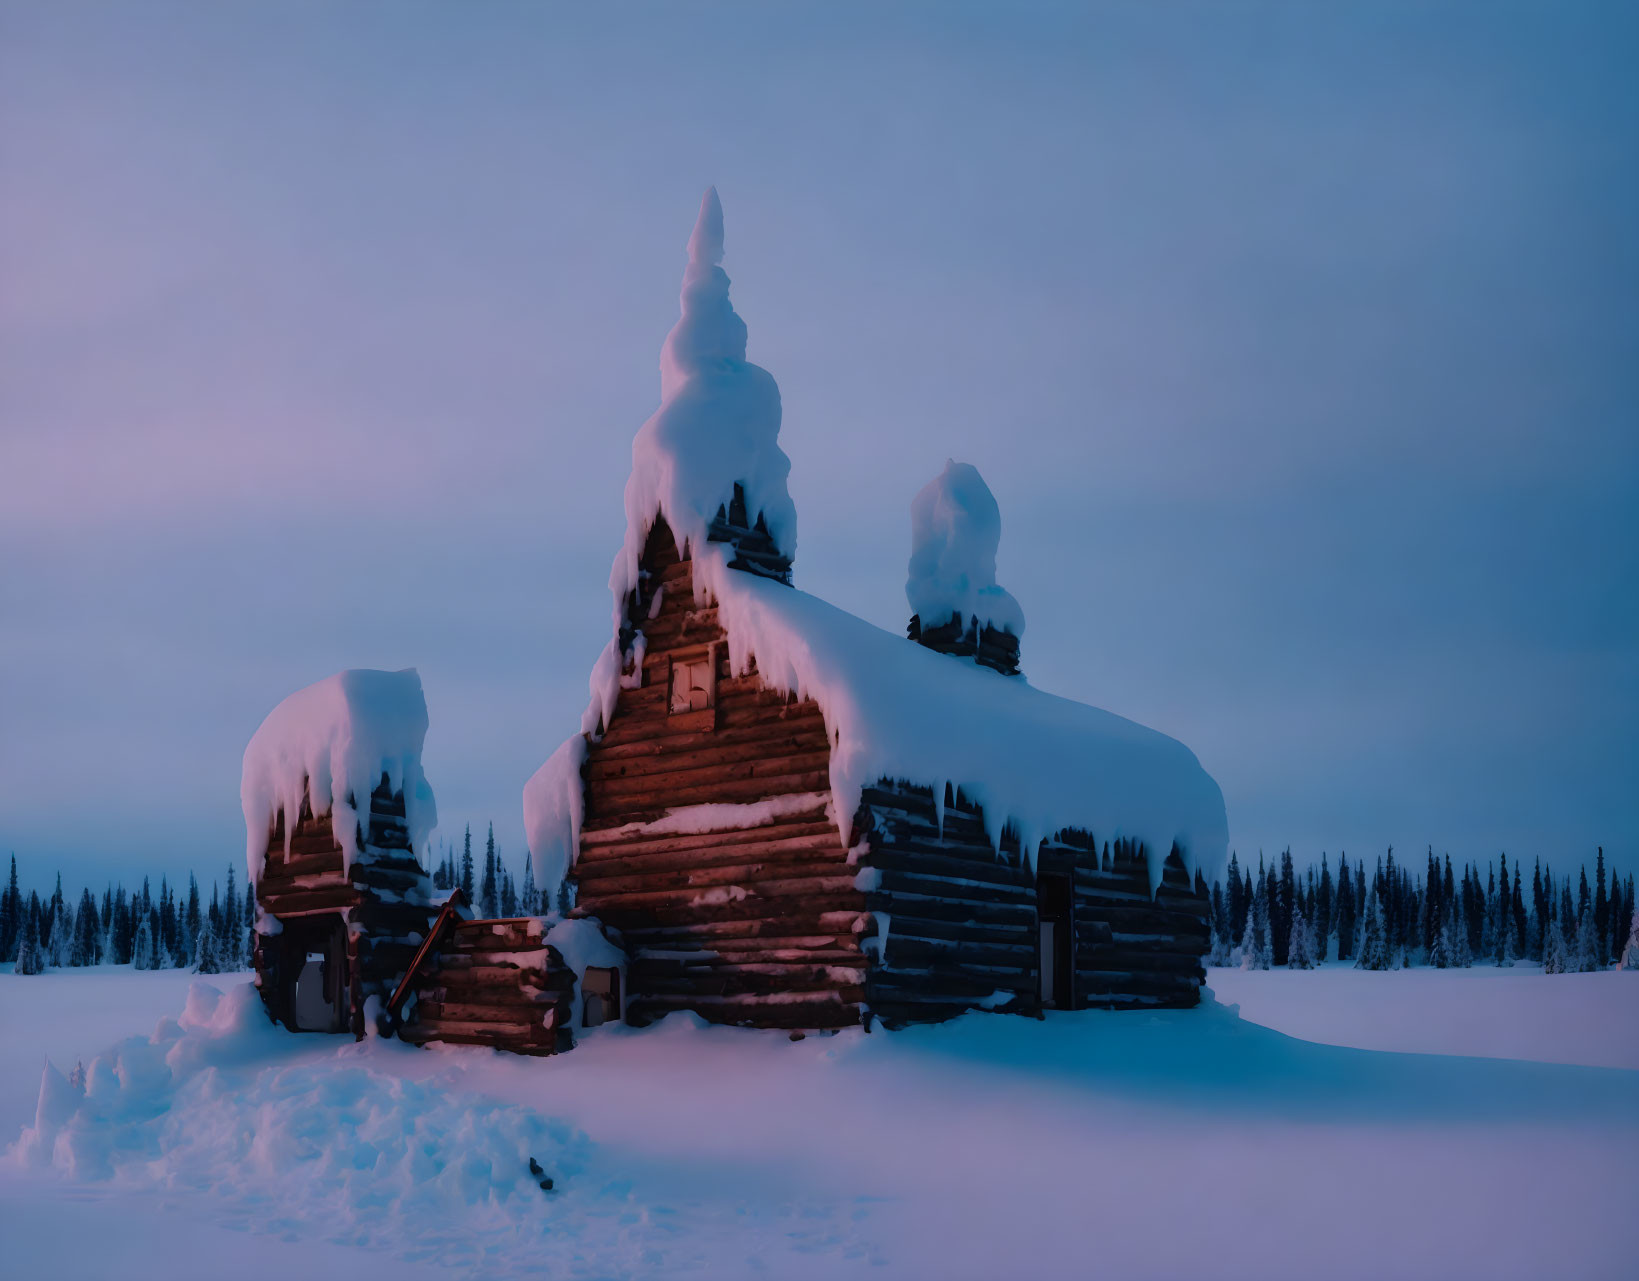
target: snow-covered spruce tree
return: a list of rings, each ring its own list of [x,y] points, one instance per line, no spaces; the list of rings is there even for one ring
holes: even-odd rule
[[[526,850],[524,862],[525,866],[522,886],[520,907],[523,915],[536,916],[541,914],[540,894],[535,883],[533,867],[533,859]]]
[[[1275,951],[1275,915],[1279,894],[1279,888],[1274,867],[1272,863],[1264,879],[1261,891],[1254,894],[1253,902],[1254,916],[1254,937],[1256,941],[1260,968],[1268,968],[1274,963]]]
[[[1353,959],[1355,951],[1356,920],[1355,889],[1347,858],[1345,853],[1340,863],[1335,921],[1337,940],[1336,958],[1341,961]]]
[[[1232,951],[1239,946],[1240,939],[1239,931],[1243,928],[1247,909],[1249,902],[1243,891],[1236,852],[1232,850],[1228,868],[1228,882],[1225,894],[1227,911],[1232,933],[1231,944]]]
[[[1593,908],[1591,902],[1580,911],[1571,961],[1571,971],[1579,973],[1593,972],[1605,968],[1597,937]]]
[[[1390,969],[1390,960],[1382,906],[1375,887],[1369,891],[1364,914],[1363,931],[1355,968],[1366,970],[1380,971]]]
[[[1605,869],[1602,845],[1597,850],[1594,897],[1593,901],[1595,942],[1601,964],[1608,952],[1610,925],[1610,904],[1606,889]]]
[[[73,941],[68,963],[74,967],[85,967],[97,964],[101,931],[94,899],[87,888],[83,892],[75,917],[73,931]]]
[[[1628,936],[1621,957],[1621,969],[1628,971],[1639,970],[1639,908],[1632,913]]]
[[[1287,954],[1287,967],[1295,969],[1311,969],[1315,967],[1316,961],[1313,933],[1305,915],[1300,912],[1294,914]]]
[[[1335,898],[1332,878],[1326,854],[1323,850],[1321,871],[1317,889],[1315,922],[1318,960],[1324,961],[1328,958],[1330,940],[1335,921]]]
[[[159,968],[157,950],[148,919],[144,916],[137,928],[133,948],[131,965],[136,970],[151,970]]]
[[[1473,964],[1473,957],[1468,945],[1468,932],[1461,900],[1450,902],[1447,925],[1448,932],[1447,950],[1449,965],[1458,968],[1470,968]]]
[[[1444,919],[1434,928],[1426,959],[1427,964],[1437,969],[1451,968],[1453,963],[1450,946],[1450,931],[1451,913],[1448,907],[1444,915]]]
[[[1297,903],[1293,861],[1289,846],[1281,855],[1279,875],[1269,895],[1268,913],[1274,964],[1285,965],[1293,917],[1301,912]]]
[[[471,849],[470,823],[465,830],[463,852],[461,859],[459,885],[468,904],[475,904],[475,890],[474,867]]]
[[[50,933],[50,943],[46,950],[48,966],[55,969],[67,968],[70,962],[73,929],[72,918],[67,911],[66,905],[54,905],[51,911],[52,925]]]
[[[31,905],[35,910],[25,907],[21,909],[20,935],[14,970],[16,975],[36,975],[44,972],[46,965],[40,944],[37,903],[31,895]]]
[[[1518,941],[1515,931],[1514,917],[1505,897],[1503,902],[1496,931],[1496,941],[1493,959],[1495,965],[1500,968],[1513,967],[1519,951]]]
[[[1569,971],[1571,967],[1570,952],[1560,920],[1550,919],[1546,924],[1544,937],[1543,966],[1544,974],[1561,974]]]
[[[1228,911],[1228,897],[1221,884],[1215,883],[1211,895],[1211,945],[1207,965],[1222,967],[1230,964],[1233,949]]]
[[[254,883],[248,879],[241,908],[240,960],[239,969],[244,970],[252,969],[253,965],[255,924],[257,917],[257,907]]]
[[[182,953],[191,960],[196,948],[198,934],[202,923],[202,910],[200,894],[195,876],[190,871],[189,882],[189,893],[186,907],[182,915]]]
[[[493,823],[490,823],[484,866],[480,890],[479,911],[483,917],[493,919],[500,915],[496,856],[493,829]]]
[[[1480,955],[1493,956],[1496,949],[1496,924],[1497,918],[1496,901],[1495,868],[1488,868],[1487,884],[1482,893],[1484,906],[1480,936]]]
[[[192,967],[195,972],[201,974],[215,974],[221,972],[221,967],[217,940],[214,927],[208,914],[202,920],[196,940],[196,947]]]
[[[0,894],[0,963],[15,960],[16,949],[20,941],[22,901],[18,885],[16,857],[13,853],[10,860],[10,873],[8,885]]]
[[[1473,954],[1469,949],[1469,924],[1462,915],[1462,904],[1457,903],[1452,911],[1451,963],[1461,970],[1465,970],[1473,965]]]
[[[240,914],[240,904],[236,889],[234,867],[229,864],[222,908],[222,931],[217,943],[224,972],[242,969],[241,956],[244,951]]]
[[[1271,965],[1271,950],[1269,946],[1267,921],[1260,922],[1255,904],[1248,908],[1248,916],[1244,926],[1240,954],[1240,967],[1245,970],[1268,970]]]

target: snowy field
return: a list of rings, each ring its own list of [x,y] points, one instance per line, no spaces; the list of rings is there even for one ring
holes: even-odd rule
[[[1220,1002],[1238,1005],[1242,1017],[1302,1039],[1334,1045],[1421,1054],[1467,1055],[1639,1070],[1639,975],[1613,970],[1589,974],[1544,976],[1540,966],[1526,963],[1503,969],[1483,964],[1470,969],[1413,969],[1401,972],[1370,972],[1332,963],[1320,971],[1213,969],[1207,981]]]
[[[707,1028],[675,1018],[647,1031],[600,1029],[559,1060],[288,1035],[269,1029],[235,975],[189,995],[191,975],[109,969],[0,980],[0,1118],[14,1143],[0,1168],[0,1227],[9,1277],[142,1275],[141,1259],[168,1277],[435,1276],[994,1277],[1018,1274],[1022,1261],[1064,1276],[1631,1278],[1639,1241],[1631,1184],[1639,1135],[1639,974],[1560,975],[1480,969],[1406,974],[1212,972],[1223,1005],[1156,1015],[973,1016],[935,1029],[788,1040],[780,1034]],[[80,1057],[90,1073],[84,1093],[55,1078],[41,1099],[41,1060],[47,1053],[66,1073]],[[533,1155],[556,1186],[542,1193],[526,1165]]]

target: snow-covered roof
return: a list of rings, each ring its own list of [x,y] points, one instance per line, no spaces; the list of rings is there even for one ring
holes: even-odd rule
[[[315,814],[330,812],[333,832],[348,867],[357,853],[357,828],[368,824],[369,796],[386,773],[395,792],[402,790],[411,847],[419,855],[437,821],[435,801],[420,761],[429,719],[420,679],[414,668],[396,672],[360,669],[343,671],[293,693],[276,706],[253,735],[244,753],[241,798],[247,833],[247,867],[253,883],[260,879],[271,825],[279,811],[285,813],[286,852],[305,793]]]
[[[832,741],[830,773],[835,812],[844,842],[864,788],[886,777],[931,786],[938,806],[948,782],[983,807],[993,844],[1006,824],[1016,828],[1025,851],[1061,831],[1080,828],[1101,840],[1134,839],[1148,847],[1152,883],[1176,841],[1189,868],[1212,878],[1221,872],[1229,839],[1221,789],[1184,744],[1122,717],[1036,689],[1025,680],[953,660],[864,621],[807,593],[728,568],[722,550],[713,545],[694,558],[696,596],[716,598],[734,672],[744,673],[754,657],[759,678],[770,687],[819,704]]]
[[[722,544],[706,544],[693,555],[695,594],[701,605],[715,599],[735,674],[745,674],[754,659],[759,678],[769,687],[819,704],[831,739],[830,780],[839,837],[845,844],[864,789],[885,778],[931,786],[939,807],[948,782],[982,807],[993,844],[1007,825],[1016,829],[1026,852],[1063,830],[1080,829],[1102,840],[1132,839],[1147,847],[1153,888],[1175,842],[1188,868],[1211,879],[1222,874],[1229,835],[1221,789],[1184,744],[1123,717],[1041,691],[1023,679],[944,657],[795,588],[729,568]],[[586,738],[576,734],[532,777],[525,793],[526,824],[539,878],[549,884],[572,864],[578,848]],[[620,687],[618,664],[595,671],[610,687],[593,690],[592,709],[613,708]]]
[[[1000,513],[995,498],[975,467],[948,459],[944,470],[919,491],[912,503],[912,545],[906,589],[908,603],[925,627],[937,627],[956,615],[965,625],[990,626],[1023,637],[1024,615],[1016,599],[996,583],[996,559],[1000,538]]]

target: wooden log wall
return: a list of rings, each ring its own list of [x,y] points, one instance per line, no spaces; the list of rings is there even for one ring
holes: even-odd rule
[[[574,976],[555,949],[541,942],[541,922],[536,918],[508,918],[457,922],[425,974],[415,981],[416,1003],[400,1033],[401,1039],[421,1045],[429,1041],[484,1045],[531,1055],[545,1055],[572,1048]]]
[[[821,712],[812,701],[795,703],[763,687],[755,673],[732,678],[716,608],[695,606],[691,562],[679,559],[670,530],[660,521],[650,535],[642,583],[627,613],[647,642],[641,686],[621,689],[614,715],[601,740],[591,745],[585,767],[586,805],[578,863],[573,871],[577,914],[593,915],[622,932],[629,954],[627,1019],[639,1024],[684,1008],[713,1021],[768,1027],[835,1028],[858,1023],[867,967],[857,934],[865,903],[829,812],[829,746]],[[792,812],[742,830],[704,834],[661,834],[642,828],[672,809],[707,803],[751,803],[774,798],[796,798]],[[716,706],[709,711],[670,715],[667,683],[672,655],[698,653],[703,646],[716,646]]]
[[[1175,848],[1166,859],[1161,884],[1152,898],[1147,858],[1142,847],[1129,842],[1106,843],[1102,850],[1084,833],[1062,833],[1044,846],[1039,859],[1044,870],[1064,868],[1073,876],[1075,937],[1075,1005],[1086,1009],[1189,1008],[1197,1005],[1205,975],[1203,959],[1210,946],[1210,905],[1204,886],[1193,884]]]
[[[430,881],[410,846],[402,794],[393,794],[385,775],[370,799],[368,831],[350,869],[343,870],[343,852],[335,840],[329,812],[316,815],[305,797],[286,855],[284,813],[276,816],[256,893],[261,911],[280,920],[336,914],[347,919],[346,957],[349,989],[349,1025],[355,1036],[364,1035],[364,1003],[372,995],[386,999],[404,973],[435,912],[429,904]],[[301,959],[284,956],[279,936],[256,933],[253,958],[264,1002],[275,1019],[288,1019],[282,996],[294,978],[289,966],[300,969]]]
[[[1038,949],[1035,875],[1015,857],[1000,857],[986,836],[980,811],[949,788],[941,828],[930,788],[886,781],[865,791],[854,835],[869,846],[859,865],[875,871],[875,886],[866,892],[867,907],[888,930],[873,948],[881,955],[868,980],[867,999],[871,1012],[890,1026],[952,1017],[985,1002],[990,1008],[1033,1011],[1037,1005]]]
[[[1004,832],[1000,855],[985,834],[982,811],[948,788],[941,827],[930,789],[904,783],[883,783],[865,792],[855,835],[869,847],[859,864],[878,873],[866,894],[867,908],[888,924],[879,962],[872,967],[867,986],[868,1008],[890,1025],[953,1016],[974,1007],[1033,1012],[1040,1004],[1037,876],[1068,875],[1072,889],[1074,975],[1071,1008],[1189,1007],[1197,1004],[1209,939],[1207,898],[1190,880],[1176,851],[1166,861],[1162,886],[1152,900],[1143,851],[1125,842],[1103,851],[1089,835],[1071,831],[1042,844],[1035,869],[1023,865],[1015,837]]]

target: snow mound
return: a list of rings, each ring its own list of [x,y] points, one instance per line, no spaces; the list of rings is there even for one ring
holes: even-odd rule
[[[410,843],[418,857],[437,822],[435,798],[422,770],[421,755],[429,721],[419,675],[413,668],[395,672],[361,669],[340,672],[292,694],[271,711],[251,739],[243,758],[241,798],[247,834],[247,868],[253,884],[261,877],[270,826],[281,810],[287,815],[285,834],[287,853],[304,794],[310,788],[314,814],[330,813],[333,833],[348,867],[358,854],[357,831],[368,822],[368,798],[385,772],[394,791],[403,790]]]
[[[92,1061],[82,1090],[47,1064],[35,1120],[9,1154],[9,1160],[81,1180],[115,1180],[227,1197],[269,1226],[285,1220],[312,1225],[339,1241],[397,1251],[459,1222],[464,1232],[545,1240],[555,1227],[552,1204],[528,1166],[533,1157],[561,1188],[583,1170],[591,1144],[567,1126],[525,1108],[421,1084],[369,1065],[370,1054],[416,1054],[400,1047],[352,1046],[314,1061],[288,1061],[303,1041],[270,1028],[253,987],[245,984],[221,996],[204,984],[194,985],[181,1020],[163,1020],[151,1038],[129,1038]]]
[[[615,630],[622,628],[627,599],[637,583],[641,555],[657,515],[666,518],[679,548],[704,546],[712,519],[731,502],[735,483],[743,485],[748,518],[753,525],[760,514],[773,541],[787,558],[795,557],[797,515],[786,485],[791,463],[777,442],[782,417],[779,390],[771,374],[746,360],[747,330],[729,299],[729,279],[719,264],[723,256],[723,213],[714,187],[706,192],[688,249],[689,259],[683,280],[680,317],[664,342],[661,358],[661,405],[634,438],[632,471],[625,490],[626,536],[611,572]]]
[[[744,675],[753,663],[767,686],[820,705],[832,743],[830,774],[835,818],[845,846],[864,788],[886,778],[932,786],[938,806],[948,782],[983,807],[992,843],[1011,825],[1030,859],[1041,840],[1074,827],[1103,840],[1133,839],[1146,845],[1153,890],[1174,842],[1181,848],[1186,868],[1212,879],[1221,875],[1227,852],[1227,820],[1221,790],[1184,744],[1119,716],[1043,692],[1023,679],[956,662],[793,588],[728,568],[722,548],[712,544],[694,556],[696,596],[717,600],[733,672]]]
[[[1023,637],[1024,615],[1016,599],[996,583],[996,560],[1001,528],[998,504],[976,467],[948,459],[944,470],[919,491],[911,505],[912,545],[906,589],[909,606],[927,628],[938,627],[957,615],[965,625],[988,626]]]

